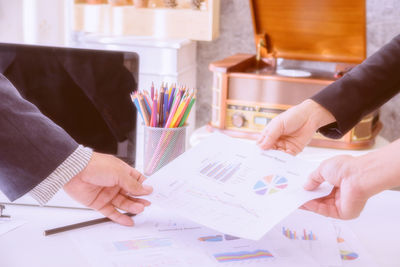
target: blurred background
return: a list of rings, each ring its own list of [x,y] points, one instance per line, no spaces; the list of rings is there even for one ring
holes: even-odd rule
[[[212,8],[213,2],[184,0],[173,1],[163,0],[144,1],[147,9],[152,10],[152,24],[142,21],[136,25],[136,31],[130,32],[130,27],[137,22],[133,21],[131,25],[119,25],[114,21],[129,16],[122,11],[114,11],[112,19],[104,10],[78,10],[77,5],[93,5],[97,4],[110,5],[140,5],[139,1],[107,1],[39,0],[0,0],[0,41],[65,46],[107,47],[117,49],[138,50],[141,57],[140,78],[139,87],[148,87],[151,80],[163,80],[182,83],[198,88],[198,101],[196,105],[196,118],[192,117],[192,126],[199,127],[210,122],[212,75],[207,66],[214,61],[238,53],[256,53],[249,2],[245,0],[217,0],[218,7]],[[367,10],[367,51],[369,56],[400,32],[400,0],[366,0]],[[390,141],[400,137],[400,96],[396,96],[381,108],[381,119],[384,125],[381,135]],[[164,28],[165,20],[157,21],[163,16],[176,16],[169,12],[177,12],[188,17],[186,29],[189,38],[182,38],[177,34]],[[138,34],[153,34],[149,38],[107,38],[109,31],[116,31],[125,35]],[[106,20],[114,20],[113,29],[107,29]],[[158,9],[172,9],[167,13]],[[147,27],[152,28],[153,32],[146,32]],[[201,32],[206,27],[208,32]],[[84,30],[90,29],[91,34]],[[193,13],[196,8],[199,13]]]

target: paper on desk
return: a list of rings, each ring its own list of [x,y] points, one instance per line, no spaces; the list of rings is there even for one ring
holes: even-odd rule
[[[248,239],[258,240],[276,224],[304,203],[312,199],[324,196],[330,193],[332,186],[326,183],[322,184],[318,189],[311,192],[302,188],[310,172],[314,170],[316,165],[299,159],[279,151],[263,151],[253,144],[245,142],[220,134],[214,134],[180,156],[175,160],[147,179],[145,183],[154,186],[154,192],[147,198],[155,204],[165,209],[172,210],[180,215],[200,224],[224,233]]]
[[[26,221],[18,219],[0,219],[0,235],[4,234],[10,231],[15,229],[20,226],[21,226],[26,223]]]
[[[279,233],[279,238],[287,240],[308,255],[315,259],[316,262],[323,266],[342,266],[342,261],[339,252],[339,250],[335,228],[330,219],[326,217],[310,212],[302,210],[297,210],[283,220],[274,227],[274,232]]]
[[[319,266],[314,260],[286,240],[272,241],[277,239],[272,232],[266,235],[262,240],[256,241],[247,240],[217,232],[159,209],[152,205],[143,213],[135,217],[135,227],[125,227],[111,223],[91,227],[71,232],[70,236],[76,245],[92,265],[98,267],[122,267],[135,266],[160,267],[165,266],[184,267],[189,266],[193,267],[202,266],[260,266],[279,267],[283,266],[314,267]]]
[[[342,221],[336,220],[332,222],[336,232],[337,240],[338,245],[342,263],[341,266],[356,267],[376,267],[378,266],[371,256],[370,252],[367,252],[351,229]],[[332,264],[330,267],[334,267]]]

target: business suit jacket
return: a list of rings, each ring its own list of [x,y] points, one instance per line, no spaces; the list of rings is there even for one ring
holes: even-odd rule
[[[44,179],[76,149],[78,145],[62,128],[58,126],[40,112],[36,106],[22,98],[14,86],[0,73],[0,189],[10,200],[14,200],[28,192]]]
[[[379,107],[400,91],[400,35],[398,35],[386,45],[359,65],[354,68],[337,81],[328,86],[312,97],[313,100],[320,104],[333,114],[337,121],[324,127],[319,130],[322,134],[332,138],[340,138],[360,121],[363,117]]]
[[[98,54],[93,51],[69,50],[54,48],[26,47],[13,45],[0,45],[0,72],[7,76],[0,75],[0,190],[5,193],[10,200],[14,200],[27,193],[46,178],[81,144],[91,147],[98,151],[115,153],[117,149],[117,142],[124,140],[134,128],[136,117],[129,95],[131,91],[136,89],[136,79],[124,66],[123,53],[114,52]]]

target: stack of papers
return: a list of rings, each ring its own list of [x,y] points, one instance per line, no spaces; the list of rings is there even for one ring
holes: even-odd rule
[[[71,238],[93,266],[111,266],[115,267],[142,266],[154,267],[159,266],[285,266],[323,267],[340,266],[375,266],[368,254],[362,248],[352,232],[341,223],[297,208],[309,200],[327,195],[333,188],[328,184],[323,184],[315,191],[304,191],[303,186],[310,172],[316,168],[315,164],[301,160],[279,151],[262,151],[253,144],[216,134],[182,155],[144,182],[154,187],[153,195],[146,197],[154,203],[141,214],[135,217],[135,227],[125,227],[111,223],[87,228],[70,233]]]
[[[306,211],[296,211],[276,226],[261,239],[257,241],[248,240],[213,230],[162,210],[152,205],[142,214],[135,217],[135,227],[126,227],[111,223],[94,226],[68,233],[77,247],[92,266],[101,267],[127,267],[135,266],[158,267],[172,266],[177,267],[231,266],[322,267],[347,266],[361,267],[372,267],[376,266],[370,256],[362,247],[352,232],[343,224]]]

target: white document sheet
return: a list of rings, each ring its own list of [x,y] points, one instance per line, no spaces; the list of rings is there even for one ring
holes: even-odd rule
[[[337,220],[333,220],[333,224],[336,232],[338,246],[341,259],[342,263],[341,266],[350,267],[376,267],[378,266],[371,256],[370,252],[367,252],[351,229],[342,221]],[[334,265],[330,265],[329,267],[334,267]]]
[[[258,240],[264,236],[270,229],[304,203],[312,199],[324,196],[330,193],[332,186],[326,183],[322,184],[318,189],[311,192],[303,190],[303,186],[309,174],[316,168],[315,163],[309,163],[279,151],[262,151],[256,145],[220,134],[214,134],[195,147],[186,152],[146,180],[145,183],[154,186],[154,192],[146,198],[155,204],[165,209],[173,211],[193,221],[223,233],[247,239]]]
[[[9,219],[5,218],[7,219],[0,219],[0,235],[1,235],[13,230],[26,223],[26,221],[18,219]]]
[[[103,224],[71,232],[69,235],[90,264],[97,267],[127,267],[136,266],[157,267],[172,266],[176,267],[233,266],[259,266],[280,267],[285,266],[308,267],[320,267],[313,259],[284,239],[277,242],[270,240],[277,240],[276,233],[267,234],[264,238],[258,241],[247,240],[217,232],[161,210],[153,206],[135,218],[135,227],[125,227],[112,223]]]
[[[343,264],[339,253],[339,249],[337,241],[337,236],[334,225],[332,224],[331,220],[326,217],[310,212],[302,210],[297,210],[279,223],[273,230],[280,234],[279,237],[287,240],[300,249],[306,254],[314,258],[316,262],[323,266],[339,266]]]

